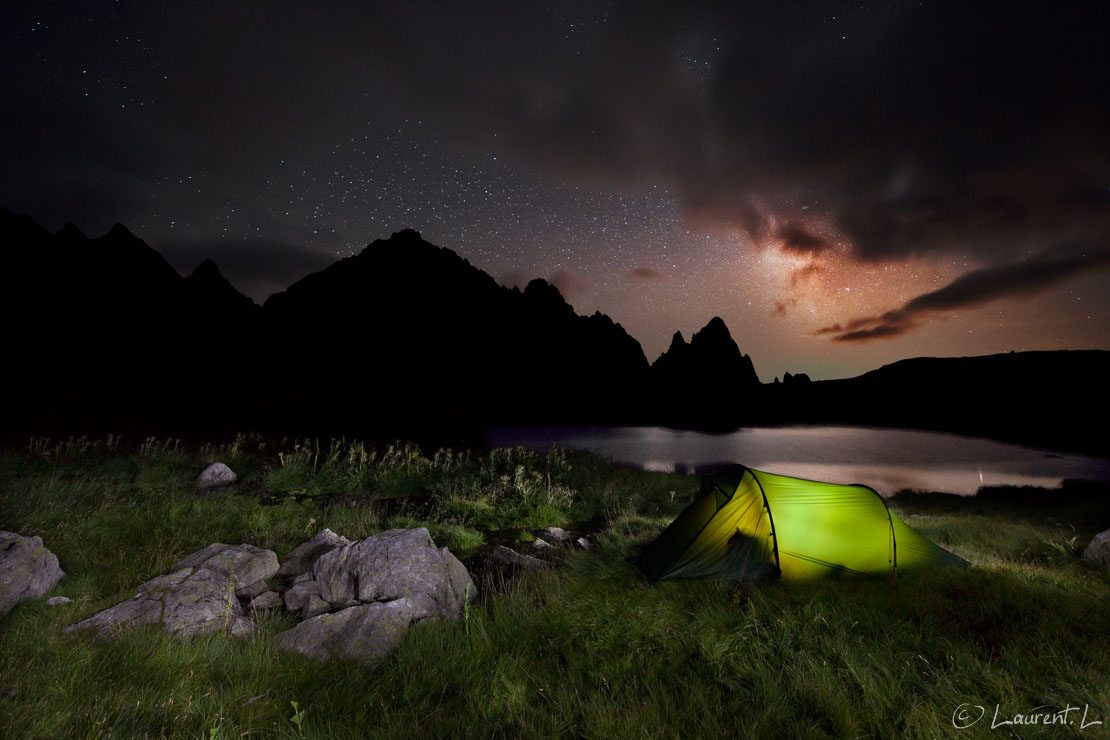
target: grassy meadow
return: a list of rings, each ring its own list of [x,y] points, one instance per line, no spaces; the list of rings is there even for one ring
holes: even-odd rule
[[[977,498],[900,494],[889,505],[904,521],[972,563],[972,569],[800,584],[647,583],[628,560],[679,513],[698,489],[698,477],[633,471],[581,453],[423,451],[406,443],[375,449],[356,443],[276,442],[243,436],[231,444],[188,446],[173,440],[34,440],[24,448],[0,450],[0,529],[41,536],[67,574],[52,593],[74,601],[52,609],[42,599],[23,603],[0,621],[0,738],[188,737],[201,738],[515,737],[656,738],[687,737],[1098,737],[1110,734],[1110,573],[1086,566],[1078,556],[1093,533],[1110,527],[1109,491],[985,491]],[[135,588],[209,542],[252,543],[284,554],[325,526],[353,540],[390,528],[424,526],[475,571],[489,545],[530,539],[529,527],[576,526],[592,540],[589,551],[567,551],[559,567],[508,578],[478,576],[479,597],[459,623],[422,624],[411,630],[397,654],[373,667],[339,661],[324,663],[276,651],[273,636],[296,622],[285,613],[260,615],[255,632],[243,641],[217,635],[177,640],[150,626],[124,631],[109,641],[61,628],[132,596]],[[989,726],[997,705],[1003,720],[1043,705],[1053,710],[1089,706],[1087,721],[1103,722],[1080,730],[1081,712],[1069,712],[1070,726]],[[225,461],[241,478],[228,494],[199,495],[192,482],[206,463]],[[959,706],[985,707],[986,717],[965,730],[952,726]]]

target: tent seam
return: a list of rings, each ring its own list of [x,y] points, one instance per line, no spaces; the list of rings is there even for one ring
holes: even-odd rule
[[[747,471],[752,473],[753,478],[756,482],[761,492],[764,504],[767,511],[770,524],[773,548],[777,567],[781,574],[781,562],[777,539],[777,535],[774,523],[773,516],[767,497],[761,482],[753,469],[749,468],[745,468]]]

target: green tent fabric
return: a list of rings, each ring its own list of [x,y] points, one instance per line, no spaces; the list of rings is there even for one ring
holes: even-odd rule
[[[890,573],[926,566],[967,567],[966,561],[929,541],[895,517],[875,490],[865,486],[830,484],[763,472],[735,464],[703,479],[702,493],[640,554],[639,565],[652,581],[717,579],[722,580],[757,579],[778,576],[790,580],[809,580],[845,574]]]

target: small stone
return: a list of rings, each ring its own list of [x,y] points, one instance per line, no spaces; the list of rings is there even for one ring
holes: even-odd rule
[[[504,546],[499,546],[490,553],[489,560],[493,562],[520,568],[544,568],[549,567],[549,563],[534,557],[518,553],[511,549]]]
[[[551,541],[559,543],[568,542],[570,539],[570,534],[564,529],[557,527],[548,527],[537,531],[537,537],[541,537]]]
[[[283,606],[283,599],[276,591],[266,591],[251,600],[247,608],[252,611],[269,610],[275,609]]]
[[[284,601],[287,610],[291,612],[299,611],[309,604],[312,598],[320,598],[320,593],[319,588],[315,581],[310,578],[293,584],[284,594]]]
[[[72,599],[62,596],[57,596],[49,598],[46,602],[48,606],[59,606],[71,603]]]
[[[238,477],[228,466],[221,462],[215,462],[206,467],[196,479],[196,484],[198,488],[205,489],[217,488],[233,484],[237,481]]]
[[[575,545],[584,550],[588,550],[590,547],[590,543],[588,539],[584,537],[580,537],[575,541]]]
[[[310,592],[307,602],[301,611],[301,616],[302,620],[308,620],[316,616],[332,611],[332,605],[316,594]],[[353,604],[358,605],[357,601]]]
[[[542,551],[554,549],[553,546],[544,540],[539,538],[537,538],[532,544],[532,548],[537,551]]]

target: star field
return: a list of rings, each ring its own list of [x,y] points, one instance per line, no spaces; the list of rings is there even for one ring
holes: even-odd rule
[[[184,273],[211,256],[237,287],[259,302],[299,278],[405,227],[457,252],[507,286],[545,277],[582,313],[606,312],[640,341],[651,361],[679,330],[687,337],[718,314],[766,382],[788,370],[819,378],[850,376],[908,356],[979,354],[1017,350],[1110,347],[1110,292],[1106,288],[1110,225],[1110,163],[1104,45],[1094,44],[1099,10],[1014,4],[1005,17],[925,3],[844,4],[815,10],[733,8],[733,4],[559,3],[549,7],[491,6],[480,11],[430,5],[342,4],[330,13],[292,4],[244,7],[202,2],[174,9],[122,2],[5,9],[3,89],[10,109],[0,128],[9,164],[0,205],[35,217],[53,230],[72,220],[93,236],[122,221]]]

